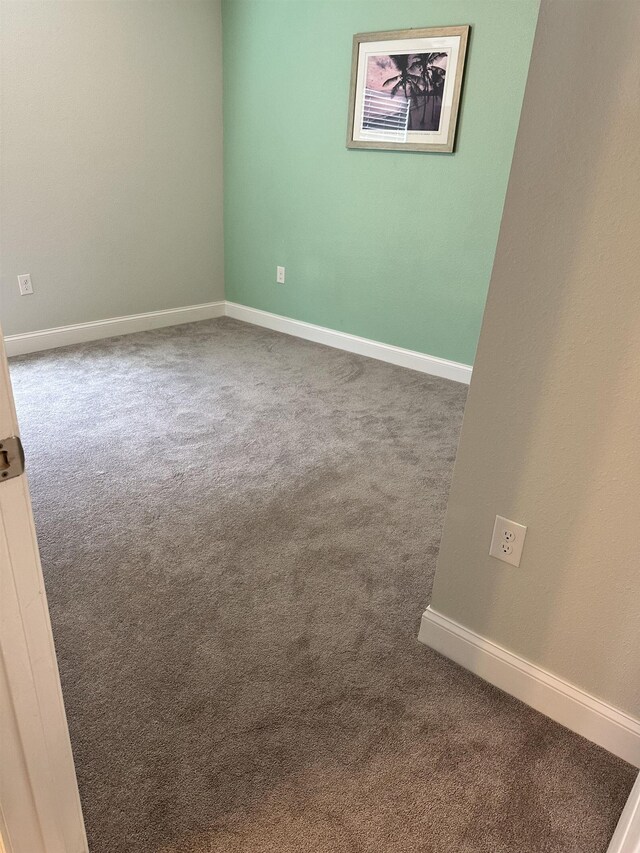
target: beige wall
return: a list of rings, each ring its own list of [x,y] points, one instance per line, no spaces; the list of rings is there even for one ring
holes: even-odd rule
[[[619,1],[543,0],[494,268],[456,466],[431,607],[632,714],[640,715],[640,51],[640,3]],[[529,525],[521,567],[517,570],[487,556],[495,514]]]
[[[194,0],[63,1],[2,0],[2,174],[0,197],[2,214],[0,316],[5,334],[10,334],[122,315],[223,299],[222,185],[221,34],[219,2]],[[16,277],[22,273],[32,273],[34,296],[20,297]]]

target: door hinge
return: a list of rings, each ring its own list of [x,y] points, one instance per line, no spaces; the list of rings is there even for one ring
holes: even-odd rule
[[[24,464],[25,458],[21,440],[17,435],[0,440],[0,482],[19,476],[24,472]]]

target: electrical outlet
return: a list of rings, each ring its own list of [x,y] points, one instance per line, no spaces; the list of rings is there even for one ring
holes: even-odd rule
[[[521,558],[527,527],[518,523],[500,516],[496,516],[489,554],[498,559],[517,567],[520,565]]]
[[[22,275],[18,275],[19,290],[21,295],[29,295],[33,294],[33,288],[31,280],[30,274],[24,274]]]
[[[277,266],[276,282],[281,284],[285,284],[285,266]]]

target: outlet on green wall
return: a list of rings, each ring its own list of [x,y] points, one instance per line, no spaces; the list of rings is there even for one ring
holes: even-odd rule
[[[282,0],[228,0],[223,3],[224,72],[225,259],[226,299],[253,307],[463,363],[473,363],[496,244],[540,0]],[[455,154],[349,150],[345,147],[352,36],[358,32],[463,24],[472,25]],[[276,284],[276,265],[286,266],[286,284]]]

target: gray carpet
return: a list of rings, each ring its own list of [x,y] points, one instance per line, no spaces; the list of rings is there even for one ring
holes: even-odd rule
[[[474,677],[415,641],[421,613],[428,600],[466,391],[462,386],[224,319],[166,329],[14,359],[12,368],[70,728],[92,853],[417,853],[603,853],[635,776],[632,768]]]

